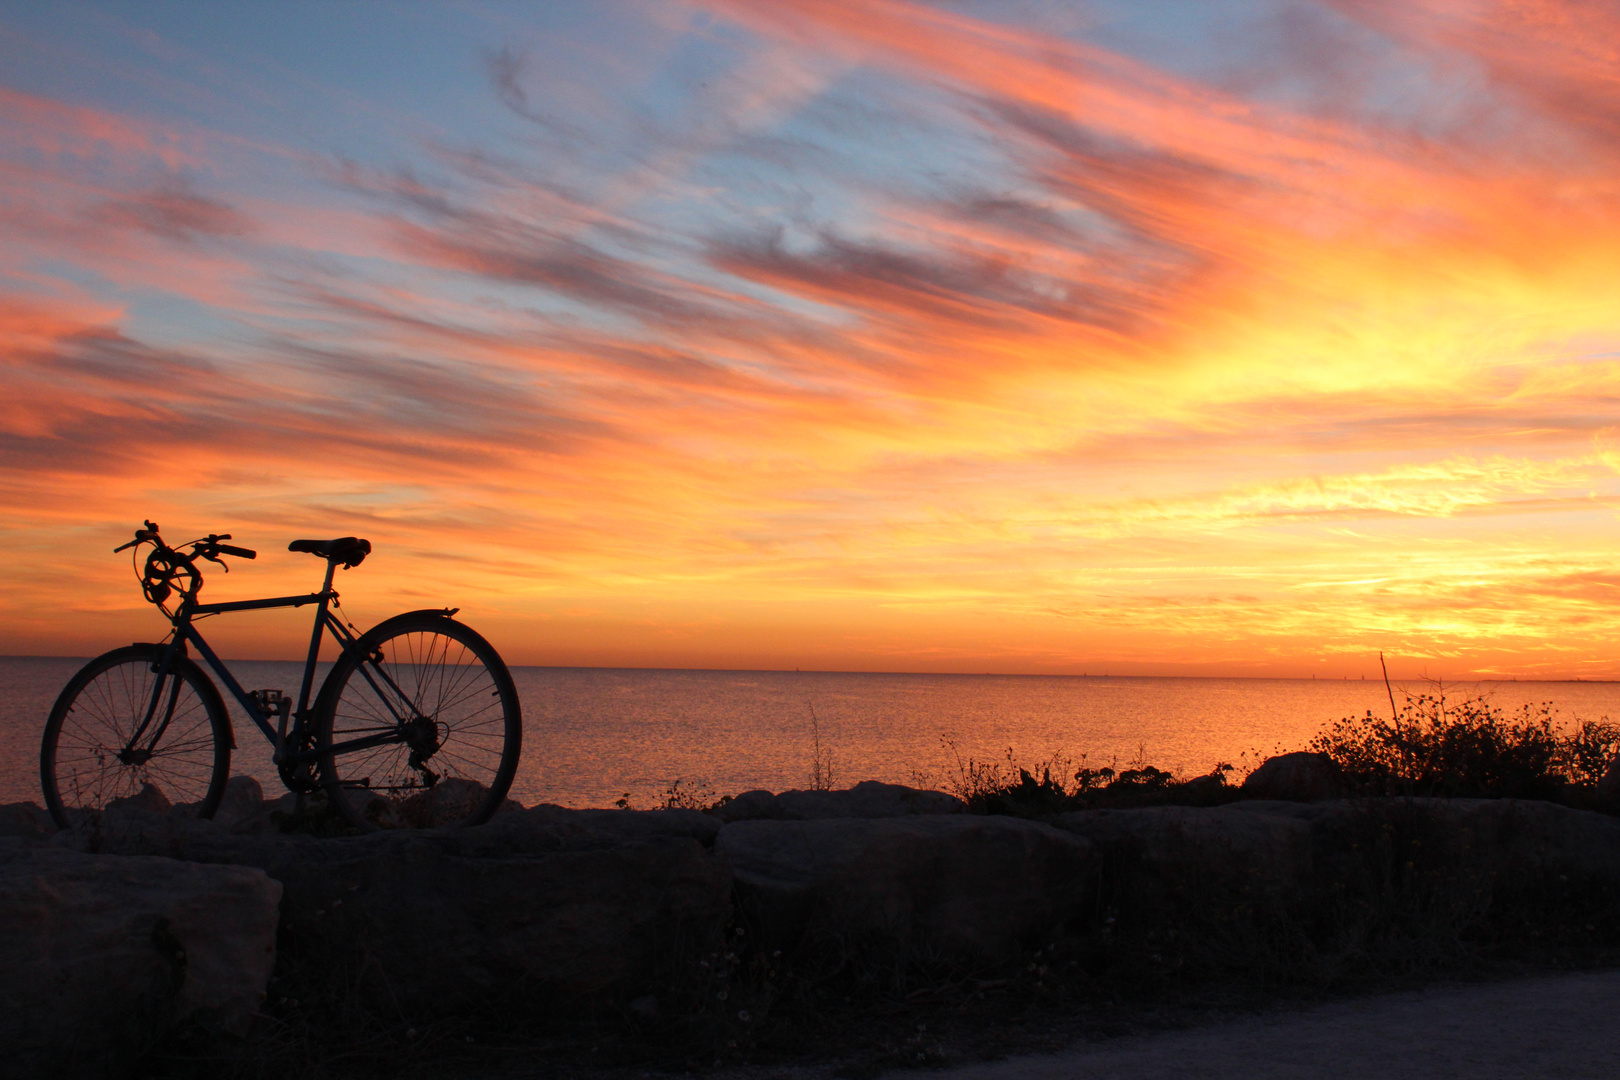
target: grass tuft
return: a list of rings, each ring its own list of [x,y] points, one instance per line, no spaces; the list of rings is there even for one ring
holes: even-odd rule
[[[941,743],[955,764],[942,775],[914,771],[913,781],[926,786],[935,785],[963,800],[970,812],[1039,818],[1076,810],[1167,805],[1213,806],[1239,798],[1239,790],[1229,780],[1233,767],[1222,762],[1208,775],[1188,778],[1147,763],[1145,748],[1139,748],[1137,757],[1120,769],[1117,763],[1093,768],[1085,754],[1074,760],[1059,751],[1029,767],[1019,763],[1012,747],[1006,749],[1002,760],[983,761],[970,756],[964,758],[954,740],[942,736]]]

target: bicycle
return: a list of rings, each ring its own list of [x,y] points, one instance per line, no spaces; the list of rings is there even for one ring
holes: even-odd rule
[[[363,634],[336,615],[335,571],[359,566],[372,549],[365,539],[295,540],[287,548],[327,560],[324,584],[319,593],[202,604],[200,562],[256,558],[256,551],[223,543],[231,536],[215,534],[173,548],[162,541],[157,524],[149,522],[114,553],[132,549],[144,596],[168,617],[173,630],[163,641],[116,648],[89,662],[65,686],[47,719],[41,753],[41,778],[47,809],[60,828],[155,787],[168,804],[190,804],[199,818],[212,818],[224,795],[235,731],[218,689],[189,653],[194,648],[274,747],[274,761],[288,790],[303,793],[325,790],[329,804],[357,829],[483,823],[501,806],[515,774],[521,745],[521,707],[509,672],[496,650],[479,634],[453,618],[459,609],[418,609],[389,618]],[[296,702],[279,689],[244,690],[193,623],[222,613],[318,605]],[[311,704],[319,652],[328,631],[340,652]],[[142,568],[137,563],[142,546],[151,545]]]

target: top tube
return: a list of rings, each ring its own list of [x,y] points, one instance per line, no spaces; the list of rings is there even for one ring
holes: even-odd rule
[[[333,596],[329,591],[302,595],[204,604],[193,604],[187,610],[191,614],[215,614],[224,612],[289,607],[297,607],[320,602]]]

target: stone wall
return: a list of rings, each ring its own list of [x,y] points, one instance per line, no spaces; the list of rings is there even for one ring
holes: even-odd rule
[[[748,793],[722,812],[513,809],[481,828],[329,838],[281,833],[292,803],[264,804],[253,781],[237,778],[225,811],[211,823],[131,805],[73,832],[56,833],[26,804],[0,811],[0,959],[0,1038],[26,1049],[21,1076],[110,1075],[108,1061],[134,1059],[164,1029],[201,1020],[242,1031],[251,1021],[280,950],[281,969],[322,970],[355,994],[406,1014],[456,1012],[523,997],[553,1010],[678,1010],[681,980],[746,944],[782,967],[823,971],[918,962],[987,979],[1016,969],[1058,939],[1094,942],[1134,935],[1143,956],[1171,971],[1217,941],[1285,962],[1368,947],[1369,934],[1420,918],[1477,926],[1508,900],[1620,916],[1620,819],[1545,803],[1507,800],[1332,800],[1310,803],[1251,800],[1211,808],[1171,807],[1067,813],[1042,821],[965,814],[951,796],[868,782],[845,792]],[[1211,963],[1260,962],[1240,957],[1203,957]]]

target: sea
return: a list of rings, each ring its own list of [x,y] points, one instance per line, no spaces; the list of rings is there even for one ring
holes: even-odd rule
[[[513,667],[524,716],[523,754],[511,795],[526,805],[658,807],[675,798],[708,800],[760,788],[777,791],[811,786],[818,760],[836,788],[869,779],[949,790],[971,763],[1032,768],[1056,761],[1054,779],[1079,767],[1150,765],[1191,777],[1227,762],[1242,773],[1273,753],[1302,749],[1326,726],[1342,717],[1389,713],[1389,693],[1381,680],[1114,677]],[[39,741],[51,704],[84,658],[0,657],[0,802],[39,801]],[[1550,702],[1562,723],[1620,717],[1620,682],[1430,682],[1394,683],[1395,699],[1442,689],[1450,701],[1480,696],[1509,711]],[[270,796],[281,790],[267,744],[231,701],[237,737],[231,772],[256,776]],[[232,660],[228,665],[245,687],[296,690],[301,663]]]

